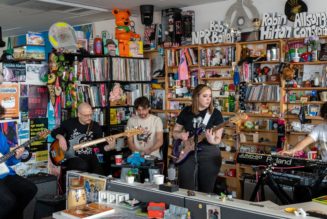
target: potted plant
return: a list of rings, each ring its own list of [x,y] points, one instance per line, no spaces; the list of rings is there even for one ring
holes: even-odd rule
[[[138,169],[132,169],[128,170],[126,177],[126,182],[129,183],[134,183],[135,179],[135,175],[136,176],[138,171],[136,170]]]

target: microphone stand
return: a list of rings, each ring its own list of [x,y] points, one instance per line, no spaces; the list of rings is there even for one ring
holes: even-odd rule
[[[194,118],[193,121],[193,126],[195,131],[194,132],[194,159],[195,163],[194,172],[194,190],[197,191],[198,191],[198,171],[199,167],[198,158],[198,149],[197,151],[198,143],[198,131],[199,125],[197,121],[194,121],[198,119]]]

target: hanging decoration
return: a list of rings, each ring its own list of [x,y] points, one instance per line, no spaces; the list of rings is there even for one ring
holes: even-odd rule
[[[296,14],[309,11],[308,10],[307,5],[301,0],[287,0],[285,4],[284,12],[288,19],[289,20],[293,22],[295,21],[295,18]]]

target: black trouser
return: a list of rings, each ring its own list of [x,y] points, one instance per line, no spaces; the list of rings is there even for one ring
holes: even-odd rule
[[[217,175],[219,172],[221,164],[221,159],[220,150],[218,146],[209,145],[205,145],[201,144],[202,151],[198,151],[198,161],[199,165],[198,174],[198,191],[208,193],[212,193],[214,190],[214,186],[216,181]],[[195,164],[194,151],[178,166],[178,177],[179,185],[181,188],[193,190],[195,189],[194,180],[194,174]]]
[[[17,175],[7,175],[4,179],[0,179],[0,219],[8,219],[10,218],[15,219],[19,219],[23,218],[23,212],[25,208],[35,195],[37,191],[36,185],[27,179]]]
[[[93,155],[77,157],[70,158],[63,163],[62,166],[61,180],[60,185],[62,189],[62,193],[65,194],[66,190],[66,172],[70,170],[75,170],[103,175],[104,175],[104,171],[102,166],[98,161],[96,155],[92,154]]]

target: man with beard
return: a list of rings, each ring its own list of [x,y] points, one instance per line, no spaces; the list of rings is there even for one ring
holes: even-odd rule
[[[127,124],[127,128],[132,128],[139,127],[143,129],[144,133],[139,135],[128,137],[128,145],[131,150],[140,152],[143,155],[152,155],[162,159],[162,154],[160,153],[160,149],[163,144],[163,125],[161,119],[157,116],[150,114],[150,103],[147,97],[142,96],[136,99],[134,103],[134,107],[136,111],[136,115],[130,118]]]

